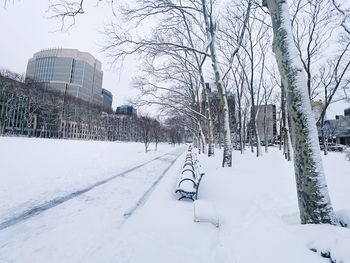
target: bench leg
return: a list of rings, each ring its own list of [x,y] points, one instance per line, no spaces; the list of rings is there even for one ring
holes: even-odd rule
[[[195,200],[191,197],[183,196],[181,197],[177,200],[181,200],[187,198],[185,199],[189,199],[193,201]]]

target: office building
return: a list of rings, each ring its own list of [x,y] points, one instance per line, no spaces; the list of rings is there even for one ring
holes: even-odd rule
[[[330,141],[335,142],[339,144],[350,145],[350,116],[335,115],[335,119],[326,120],[323,127],[324,133],[324,135],[328,141]]]
[[[127,115],[133,116],[135,115],[136,117],[137,113],[137,110],[132,106],[127,105],[124,105],[117,107],[116,112],[116,114]]]
[[[111,111],[112,110],[112,106],[113,96],[111,92],[105,89],[102,89],[103,108],[108,111]]]
[[[89,53],[80,51],[76,49],[47,49],[34,54],[33,58],[29,59],[26,74],[26,81],[42,82],[47,89],[48,89],[78,98],[94,104],[102,105],[102,85],[103,73],[101,69],[101,62],[96,59]]]

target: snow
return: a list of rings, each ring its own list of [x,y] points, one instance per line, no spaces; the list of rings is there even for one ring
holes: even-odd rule
[[[194,221],[197,222],[209,222],[213,224],[214,226],[219,227],[219,217],[217,212],[212,202],[205,200],[195,200],[194,203]]]
[[[337,213],[337,214],[339,218],[341,223],[346,226],[350,227],[350,210],[339,210]]]
[[[177,201],[178,196],[174,193],[187,152],[185,146],[175,147],[161,144],[159,153],[152,152],[144,153],[142,144],[105,142],[0,138],[1,164],[0,206],[1,210],[0,223],[18,213],[43,202],[85,187],[129,169],[126,173],[45,211],[0,230],[0,262],[156,262],[196,262],[200,263],[231,262],[247,263],[266,262],[306,262],[311,263],[330,262],[319,254],[328,251],[336,262],[350,263],[350,229],[327,225],[300,225],[293,167],[293,163],[285,161],[281,151],[272,147],[269,152],[258,158],[248,151],[242,155],[237,151],[233,152],[233,167],[221,168],[221,152],[217,148],[215,157],[198,156],[204,173],[199,190],[199,206],[206,218],[220,216],[220,228],[215,228],[211,224],[194,222],[194,203],[188,200]],[[345,161],[344,153],[332,153],[322,156],[330,194],[336,212],[343,220],[350,215],[350,193],[348,189],[350,182],[350,162]],[[215,204],[215,212],[200,204]]]
[[[1,169],[0,176],[1,180],[0,189],[0,218],[19,210],[24,210],[34,205],[43,200],[49,199],[53,196],[62,196],[89,186],[93,183],[128,169],[136,161],[145,162],[162,155],[166,153],[172,147],[169,145],[162,145],[158,152],[152,152],[149,154],[145,154],[144,149],[144,145],[140,143],[127,143],[92,141],[88,142],[84,141],[39,139],[13,138],[0,138],[0,165]],[[128,156],[133,155],[132,159]]]

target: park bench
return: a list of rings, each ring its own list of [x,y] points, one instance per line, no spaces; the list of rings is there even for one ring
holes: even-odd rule
[[[191,152],[187,153],[180,177],[178,181],[175,193],[179,193],[181,195],[179,200],[186,199],[196,200],[198,196],[198,191],[201,180],[204,173],[201,172],[199,162],[196,154]]]

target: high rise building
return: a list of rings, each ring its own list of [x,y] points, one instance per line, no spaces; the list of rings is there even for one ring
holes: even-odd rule
[[[105,89],[102,89],[103,106],[104,109],[108,110],[112,110],[112,106],[113,96],[111,92]]]
[[[30,79],[34,81],[43,83],[46,88],[49,89],[79,98],[92,103],[102,105],[102,85],[103,73],[101,69],[101,62],[96,59],[89,53],[80,51],[76,49],[47,49],[34,54],[33,58],[29,59],[26,72],[26,81]]]

